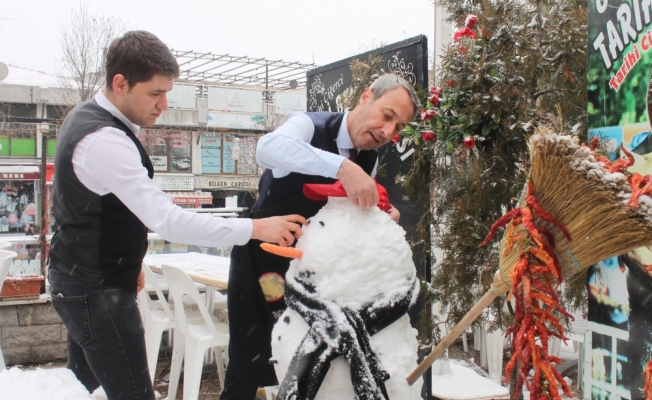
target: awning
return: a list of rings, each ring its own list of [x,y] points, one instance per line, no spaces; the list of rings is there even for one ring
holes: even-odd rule
[[[39,167],[35,165],[0,165],[0,180],[31,180],[40,179]]]
[[[208,205],[212,204],[213,200],[212,194],[209,192],[172,192],[174,193],[167,192],[168,196],[172,198],[174,204],[197,205],[208,204]]]

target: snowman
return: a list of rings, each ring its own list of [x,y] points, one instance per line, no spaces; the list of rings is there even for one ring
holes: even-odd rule
[[[285,299],[288,307],[278,320],[272,332],[272,360],[280,386],[278,399],[353,400],[420,400],[421,379],[411,387],[405,379],[417,365],[417,331],[411,327],[407,312],[417,299],[419,287],[410,247],[405,239],[405,231],[384,212],[390,209],[385,189],[378,185],[381,200],[378,207],[362,208],[349,202],[341,183],[331,185],[309,184],[303,187],[307,198],[329,202],[309,222],[295,248],[282,248],[268,244],[262,245],[266,250],[293,258],[286,276]]]

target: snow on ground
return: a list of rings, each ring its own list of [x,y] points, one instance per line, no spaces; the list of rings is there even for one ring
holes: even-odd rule
[[[91,395],[70,370],[66,368],[37,368],[33,370],[23,370],[17,367],[14,367],[0,371],[0,391],[2,400],[36,400],[40,399],[57,400],[106,400],[107,398],[102,388],[99,388]],[[162,397],[157,391],[157,398]]]
[[[452,374],[446,374],[432,377],[432,388],[433,396],[443,399],[488,399],[509,398],[509,390],[506,388],[488,379],[481,376],[470,368],[470,364],[464,361],[451,359],[450,363]]]
[[[22,370],[17,367],[11,368],[0,372],[0,392],[3,398],[9,400],[36,399],[67,400],[84,400],[93,399],[87,390],[77,379],[70,369],[64,368],[43,369],[39,368],[27,371]],[[94,399],[101,399],[101,396]]]

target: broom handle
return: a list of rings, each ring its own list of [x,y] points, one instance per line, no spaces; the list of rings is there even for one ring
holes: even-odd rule
[[[497,296],[496,292],[492,289],[490,289],[463,318],[443,339],[435,348],[416,368],[413,372],[408,375],[407,380],[409,385],[413,385],[441,355],[466,329]]]

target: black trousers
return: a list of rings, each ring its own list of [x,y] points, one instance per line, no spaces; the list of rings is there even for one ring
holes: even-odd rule
[[[237,360],[231,346],[229,346],[229,361],[225,377],[224,390],[219,400],[253,400],[255,399],[258,386],[254,383],[255,379],[243,373],[237,366]]]
[[[72,370],[79,380],[91,393],[101,385],[109,400],[154,400],[155,396],[148,369],[144,335],[144,328],[134,293],[123,289],[118,289],[75,279],[50,267],[49,278],[53,305],[67,329],[68,368]]]

